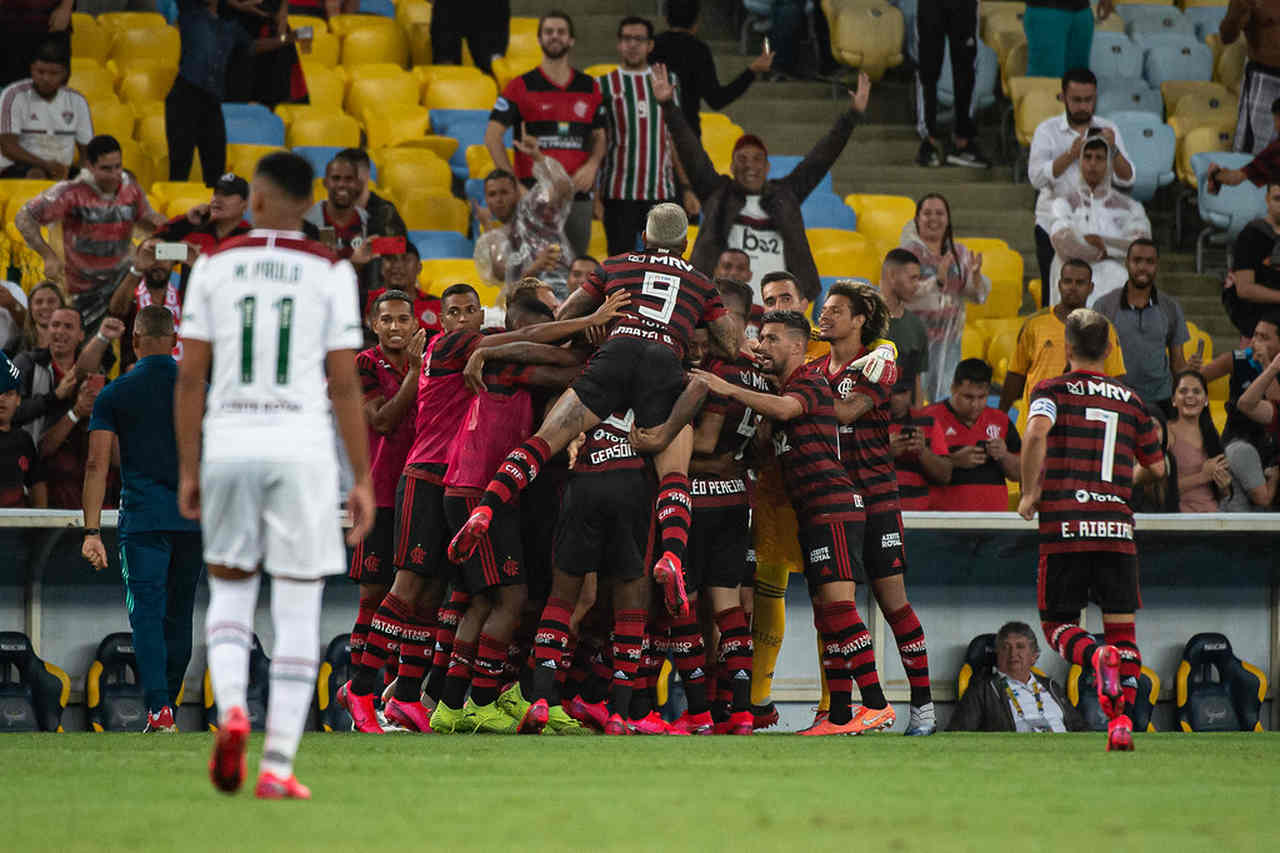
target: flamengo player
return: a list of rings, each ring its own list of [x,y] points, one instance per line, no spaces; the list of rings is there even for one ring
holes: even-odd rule
[[[245,709],[253,621],[262,567],[273,576],[271,608],[275,635],[265,742],[256,792],[259,799],[310,798],[310,792],[293,775],[293,763],[315,687],[318,658],[318,625],[325,575],[342,573],[346,559],[336,513],[339,503],[337,461],[330,422],[330,401],[356,480],[347,502],[353,518],[348,544],[363,541],[374,519],[374,502],[354,355],[363,343],[355,274],[351,265],[300,233],[303,214],[311,203],[313,171],[303,157],[284,152],[266,156],[257,164],[250,204],[258,228],[196,261],[191,275],[183,322],[185,350],[175,394],[175,416],[179,448],[179,508],[185,517],[201,519],[211,595],[205,620],[209,670],[221,715],[209,770],[216,787],[232,793],[243,783],[249,724]],[[205,382],[212,361],[214,368],[206,412]]]
[[[697,324],[707,323],[714,344],[726,356],[735,357],[736,333],[711,282],[680,256],[687,244],[688,217],[680,206],[664,202],[650,210],[645,229],[645,252],[609,257],[561,307],[561,318],[581,317],[614,293],[628,293],[631,304],[621,311],[606,341],[588,363],[584,372],[555,404],[536,434],[508,454],[475,510],[449,545],[449,556],[455,563],[466,559],[486,535],[496,507],[515,501],[550,457],[612,413],[633,409],[638,427],[649,428],[663,423],[686,384],[681,361]],[[653,459],[660,479],[656,508],[663,554],[653,569],[654,580],[663,586],[666,607],[674,616],[687,614],[689,607],[681,570],[693,505],[687,472],[692,449],[692,430],[682,430],[679,437]]]
[[[1071,371],[1040,383],[1032,392],[1021,463],[1023,490],[1018,512],[1030,521],[1039,509],[1041,540],[1038,573],[1038,605],[1046,638],[1068,662],[1094,669],[1100,705],[1109,718],[1107,750],[1133,750],[1132,724],[1125,711],[1135,700],[1141,660],[1135,640],[1134,611],[1141,606],[1133,517],[1129,504],[1133,484],[1144,476],[1164,477],[1165,467],[1157,429],[1136,392],[1104,374],[1104,363],[1110,348],[1108,320],[1099,313],[1083,307],[1068,314],[1065,326],[1065,348]],[[1079,612],[1092,600],[1102,609],[1106,645],[1100,645],[1078,625]]]

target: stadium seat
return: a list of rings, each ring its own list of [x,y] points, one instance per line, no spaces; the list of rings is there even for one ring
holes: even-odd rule
[[[604,230],[602,222],[593,219],[591,225],[591,235],[588,247],[588,254],[597,259],[601,260],[608,256],[607,243],[607,236]],[[690,249],[694,244],[694,240],[690,239],[689,243]]]
[[[441,259],[423,260],[422,269],[419,276],[419,284],[425,292],[439,293],[452,284],[461,282],[475,284],[481,281],[472,259],[447,258]]]
[[[1227,8],[1227,4],[1223,3],[1219,5],[1186,6],[1183,10],[1183,16],[1193,27],[1197,41],[1205,42],[1209,35],[1217,33],[1222,19],[1225,15]]]
[[[1131,78],[1141,77],[1143,62],[1143,49],[1125,35],[1116,33],[1095,33],[1092,43],[1089,65],[1090,70],[1100,77]]]
[[[130,631],[108,634],[99,644],[86,678],[86,711],[90,730],[96,732],[141,732],[146,724],[146,707]]]
[[[1113,113],[1110,117],[1118,127],[1134,168],[1132,195],[1136,200],[1146,203],[1151,201],[1158,188],[1170,185],[1175,181],[1174,162],[1176,151],[1176,136],[1172,128],[1147,112],[1124,112]]]
[[[43,660],[36,655],[26,634],[14,631],[0,631],[0,732],[62,732],[61,717],[69,698],[70,684],[68,675],[58,667]]]
[[[470,209],[467,203],[451,195],[447,191],[424,189],[410,189],[397,199],[397,205],[402,218],[409,230],[433,230],[438,231],[453,230],[463,235],[467,232],[470,222]]]
[[[328,21],[330,31],[342,38],[357,30],[370,28],[379,29],[398,29],[398,25],[394,19],[381,16],[348,13],[331,16]]]
[[[322,106],[338,110],[342,108],[345,95],[345,78],[333,68],[308,63],[303,65],[304,75],[308,90],[310,106]],[[281,104],[276,107],[277,115],[282,115],[281,110],[286,107],[292,108],[299,105]]]
[[[422,96],[422,104],[429,109],[456,109],[491,110],[497,98],[497,89],[493,81],[487,78],[452,78],[435,79]]]
[[[831,42],[834,58],[846,65],[858,68],[869,75],[873,82],[879,82],[887,69],[901,65],[904,59],[902,50],[905,28],[903,15],[898,9],[888,6],[862,6],[839,8],[830,24]]]
[[[292,149],[294,153],[306,159],[311,165],[317,177],[322,177],[325,173],[328,164],[339,151],[344,150],[339,146],[299,146]]]
[[[143,101],[163,101],[172,87],[176,74],[177,68],[164,68],[153,66],[130,67],[117,81],[117,90],[122,101],[131,103]]]
[[[410,56],[409,43],[403,31],[396,25],[380,27],[367,27],[351,31],[342,38],[341,51],[341,64],[348,67],[356,66],[367,63],[378,63],[389,62],[402,66],[407,66]]]
[[[228,143],[276,146],[284,146],[285,130],[283,121],[262,104],[252,103],[223,103],[222,108]]]
[[[366,105],[363,110],[366,145],[370,149],[419,143],[430,131],[429,110],[415,104],[373,102]]]
[[[211,196],[211,189],[200,184],[199,191],[193,191],[189,194],[171,194],[163,205],[158,208],[166,217],[172,218],[184,214],[196,206],[209,203]],[[242,172],[238,172],[242,176],[246,175]]]
[[[1225,97],[1212,93],[1189,93],[1179,97],[1170,116],[1170,124],[1173,125],[1173,120],[1179,118],[1192,123],[1188,131],[1193,127],[1217,125],[1228,121],[1235,122],[1238,109],[1238,99],[1229,92]]]
[[[992,381],[997,384],[1001,384],[1007,374],[1009,363],[1016,346],[1018,331],[1014,329],[1003,329],[993,334],[987,349],[986,359],[993,372]]]
[[[975,358],[985,359],[989,343],[989,338],[983,327],[967,322],[963,329],[961,343],[961,351],[962,359]]]
[[[396,18],[396,7],[393,0],[360,0],[359,9],[359,14],[373,15],[377,15],[390,18]]]
[[[1170,6],[1156,5],[1125,4],[1117,7],[1117,11],[1124,20],[1126,32],[1140,46],[1148,46],[1155,40],[1171,35],[1195,38],[1195,26],[1184,17],[1179,9]]]
[[[1176,676],[1176,719],[1183,732],[1238,731],[1264,731],[1259,716],[1267,689],[1267,677],[1261,670],[1234,654],[1229,640],[1221,633],[1198,633],[1187,641]]]
[[[1107,731],[1108,719],[1098,703],[1095,673],[1092,667],[1083,667],[1073,663],[1068,670],[1066,687],[1068,700],[1081,714],[1089,728],[1094,731]],[[1161,687],[1161,681],[1158,675],[1146,666],[1142,666],[1138,680],[1136,702],[1127,711],[1135,731],[1156,732],[1151,718]],[[1096,641],[1100,643],[1106,642],[1103,634],[1094,634]]]
[[[535,68],[540,64],[541,56],[528,54],[510,54],[494,58],[491,64],[498,91],[504,90],[509,82]]]
[[[1186,326],[1190,337],[1183,345],[1183,353],[1185,358],[1190,358],[1196,351],[1203,341],[1204,348],[1201,356],[1206,364],[1214,358],[1214,351],[1212,337],[1193,322],[1187,319]]]
[[[122,103],[112,93],[89,101],[90,111],[95,134],[106,134],[118,138],[132,138],[136,121],[136,114],[130,106]]]
[[[784,177],[792,172],[802,161],[803,157],[799,155],[779,155],[775,154],[768,157],[770,167],[769,174],[769,179],[776,179]],[[829,170],[815,187],[814,192],[824,191],[834,194],[833,182]],[[735,142],[742,133],[741,128],[737,128],[737,132],[734,138]]]
[[[594,78],[598,78],[617,70],[619,66],[615,63],[597,63],[589,66],[583,69],[583,73]]]
[[[72,69],[66,85],[82,94],[90,104],[91,110],[94,102],[100,99],[115,99],[115,75],[101,64],[94,61],[73,59]]]
[[[1225,168],[1241,168],[1252,159],[1252,155],[1226,152],[1220,153],[1201,152],[1191,156],[1190,163],[1197,180],[1198,191],[1197,200],[1200,217],[1205,224],[1196,241],[1196,272],[1202,272],[1204,247],[1214,238],[1224,236],[1227,243],[1232,242],[1249,222],[1266,214],[1265,191],[1247,181],[1235,187],[1222,187],[1217,195],[1207,193],[1206,173],[1211,162],[1215,162]]]
[[[464,183],[464,198],[471,201],[475,201],[480,207],[485,207],[484,183],[483,179],[472,179],[468,178]],[[477,232],[473,228],[473,234]]]
[[[1046,119],[1059,115],[1063,110],[1063,106],[1056,93],[1050,94],[1039,89],[1033,89],[1017,102],[1014,113],[1015,123],[1015,136],[1020,145],[1029,147],[1036,128]],[[1055,90],[1060,88],[1060,83],[1054,79]],[[1024,79],[1043,79],[1047,80],[1052,78],[1020,78]]]
[[[1222,52],[1215,60],[1213,79],[1227,87],[1232,92],[1238,94],[1243,79],[1245,65],[1247,58],[1247,40],[1240,38],[1231,44],[1224,46]]]
[[[853,210],[842,202],[833,192],[817,189],[806,198],[801,207],[802,218],[806,228],[830,228],[856,230],[857,218]]]
[[[852,194],[845,197],[845,202],[857,215],[857,230],[875,244],[882,255],[898,245],[903,227],[914,217],[916,204],[914,200],[905,196],[869,194]]]
[[[987,252],[993,250],[1009,250],[1008,242],[1000,238],[988,237],[976,237],[964,236],[955,239],[974,252]],[[987,272],[984,265],[984,272]]]
[[[424,90],[432,82],[439,79],[477,79],[485,76],[479,69],[472,66],[440,65],[424,64],[426,65],[416,65],[410,70]]]
[[[1164,103],[1159,90],[1151,87],[1140,76],[1133,79],[1099,78],[1098,95],[1096,114],[1110,119],[1115,113],[1124,111],[1148,113],[1158,119],[1164,115]]]
[[[1213,59],[1211,50],[1203,43],[1195,42],[1193,36],[1185,39],[1170,38],[1157,43],[1147,51],[1144,63],[1144,77],[1153,87],[1160,87],[1164,82],[1174,80],[1210,80],[1213,72]]]
[[[168,157],[167,148],[157,151],[130,140],[120,139],[123,167],[132,173],[142,189],[147,192],[154,181],[168,175]],[[192,168],[196,178],[200,178],[200,165],[198,155],[194,160]]]
[[[113,34],[120,31],[154,28],[169,28],[169,23],[162,14],[154,12],[106,12],[96,16],[96,20],[99,25]]]
[[[287,145],[291,148],[308,145],[336,145],[342,147],[357,147],[360,142],[360,128],[355,119],[348,115],[322,107],[313,107],[305,112],[299,110],[289,127],[286,138]]]
[[[336,699],[337,690],[350,679],[350,633],[344,633],[336,636],[329,642],[321,659],[317,675],[316,706],[317,718],[323,732],[351,732],[352,722],[350,715]]]
[[[1177,114],[1179,105],[1183,99],[1193,95],[1221,102],[1229,102],[1236,99],[1234,94],[1219,82],[1205,80],[1179,79],[1165,82],[1161,87],[1161,93],[1168,114],[1173,115]],[[1190,108],[1195,102],[1189,102]]]
[[[461,132],[464,126],[480,127],[479,138],[472,142],[482,142],[484,132],[483,128],[487,125],[491,104],[484,109],[463,109],[441,108],[432,109],[430,118],[432,127],[436,133],[459,138],[461,145],[463,137]],[[505,143],[511,145],[509,136]]]
[[[1022,305],[1024,288],[1023,284],[1024,264],[1021,254],[1007,247],[991,246],[976,248],[967,240],[960,241],[973,250],[982,252],[983,258],[982,272],[991,280],[992,288],[985,303],[979,304],[966,303],[967,316],[986,318],[1016,317]]]
[[[345,112],[361,120],[365,120],[365,110],[367,106],[376,105],[383,107],[395,105],[417,106],[419,95],[419,87],[415,79],[405,71],[393,77],[378,77],[370,79],[355,79],[349,85],[345,101]]]
[[[1179,179],[1185,186],[1194,189],[1198,186],[1196,175],[1191,165],[1191,156],[1203,152],[1225,152],[1231,150],[1236,121],[1232,118],[1231,122],[1192,129],[1179,142],[1179,150],[1176,160],[1175,170]]]
[[[211,191],[205,184],[198,182],[182,182],[156,181],[151,186],[150,193],[160,205],[165,205],[174,200],[180,198],[203,197],[203,201],[209,201]]]
[[[966,693],[973,678],[987,674],[996,666],[996,633],[987,633],[975,636],[968,645],[965,652],[964,660],[957,677],[957,701]],[[1032,672],[1044,678],[1045,673],[1038,667],[1032,667]]]
[[[256,170],[257,163],[268,154],[284,150],[282,146],[233,143],[227,145],[226,169],[248,180],[251,179]]]
[[[152,60],[162,66],[177,68],[181,49],[178,29],[167,25],[163,27],[153,27],[118,30],[114,33],[107,59],[132,61],[143,60]]]
[[[483,145],[469,145],[464,152],[467,165],[468,179],[478,178],[482,179],[496,168],[494,161],[487,148]],[[508,155],[510,159],[511,153],[509,149]]]
[[[269,699],[269,682],[270,660],[267,656],[255,632],[249,656],[249,679],[246,691],[246,709],[252,731],[264,731]],[[203,718],[206,728],[210,731],[216,731],[219,715],[212,687],[210,671],[206,668],[203,680]]]
[[[844,230],[819,228],[806,230],[819,276],[834,276],[840,278],[864,278],[873,282],[879,279],[881,260],[877,247],[859,233]]]
[[[399,147],[415,147],[430,150],[438,156],[447,161],[451,159],[459,149],[459,143],[457,139],[446,136],[429,133],[419,138],[400,142]]]
[[[106,63],[111,44],[112,33],[102,28],[92,16],[81,13],[73,13],[71,40],[71,53],[73,58],[78,57],[96,60],[101,63]]]
[[[332,68],[338,65],[341,52],[342,40],[336,35],[324,29],[313,24],[313,35],[310,52],[305,52],[299,47],[299,57],[307,63]]]
[[[999,62],[994,50],[980,40],[978,44],[977,66],[974,93],[974,107],[978,110],[986,109],[995,104],[996,98],[995,90],[1000,74]],[[937,88],[938,103],[943,114],[952,114],[954,106],[954,87],[951,67],[949,41],[944,46],[944,56],[941,75]]]
[[[430,151],[424,149],[410,148],[384,149],[377,151],[378,175],[378,184],[399,200],[406,198],[411,191],[424,191],[431,194],[450,194],[453,176],[448,163]]]
[[[452,258],[473,258],[475,247],[472,241],[456,231],[413,230],[408,233],[409,240],[418,248],[421,259]]]

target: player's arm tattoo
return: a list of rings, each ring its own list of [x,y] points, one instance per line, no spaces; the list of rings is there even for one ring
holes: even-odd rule
[[[723,315],[710,323],[709,328],[711,343],[726,360],[733,361],[738,357],[738,349],[739,343],[736,325],[728,315]]]
[[[839,422],[846,425],[851,424],[872,410],[875,404],[871,397],[865,394],[857,393],[852,393],[847,398],[834,400],[835,409]]]
[[[601,301],[580,287],[568,297],[557,312],[557,320],[567,320],[579,318],[589,315],[599,306]]]
[[[24,206],[16,215],[14,225],[31,248],[43,257],[54,254],[54,250],[43,238],[41,234],[41,225]]]

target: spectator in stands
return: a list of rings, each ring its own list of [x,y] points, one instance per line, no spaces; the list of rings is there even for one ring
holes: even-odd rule
[[[48,41],[40,46],[30,66],[30,78],[11,83],[0,94],[0,178],[17,178],[65,180],[84,158],[85,147],[94,135],[89,105],[84,96],[66,86],[70,72],[70,55],[58,42]]]
[[[952,471],[948,484],[931,490],[930,509],[946,511],[1005,511],[1009,509],[1006,481],[1020,479],[1020,436],[1005,412],[987,405],[992,379],[992,368],[980,358],[962,360],[955,370],[950,397],[926,408],[925,412],[932,416],[945,441]]]
[[[419,282],[422,264],[418,248],[413,242],[407,240],[404,253],[386,255],[382,257],[382,287],[370,292],[365,308],[366,316],[378,297],[388,289],[414,295],[412,310],[421,328],[427,331],[428,339],[441,330],[441,298],[423,290]]]
[[[1033,0],[1028,3],[1022,20],[1028,46],[1027,76],[1058,77],[1070,69],[1088,68],[1094,27],[1094,12],[1087,0]],[[1099,0],[1097,6],[1098,20],[1105,20],[1114,10],[1114,0]]]
[[[358,176],[362,189],[355,205],[366,212],[368,233],[372,236],[389,237],[408,237],[408,229],[392,200],[380,196],[372,190],[371,174],[372,170],[371,159],[365,150],[360,148],[348,148],[342,152],[357,163]],[[364,271],[364,284],[369,289],[379,289],[383,287],[383,260],[376,255]]]
[[[916,161],[920,166],[937,167],[947,164],[977,168],[990,168],[992,164],[979,147],[974,119],[979,17],[977,0],[954,0],[950,2],[925,2],[918,5],[912,37],[916,46],[917,66],[915,80],[917,112],[917,131],[921,139]],[[938,130],[938,86],[948,42],[950,49],[954,106],[954,144],[949,149]]]
[[[124,334],[134,327],[134,320],[140,311],[149,305],[158,305],[169,310],[174,319],[175,327],[180,321],[181,309],[179,287],[173,280],[174,262],[157,260],[155,248],[160,241],[151,237],[139,245],[133,265],[122,278],[112,295],[108,307],[109,318],[115,320],[110,329],[106,318],[100,328],[103,337],[114,339],[112,334],[119,333],[121,344],[121,369],[128,369],[137,359],[131,334]],[[175,344],[172,356],[181,359],[181,342]],[[188,259],[194,262],[197,249],[191,245],[188,250]],[[92,346],[102,343],[96,339],[86,346]]]
[[[588,252],[593,208],[591,193],[606,150],[605,120],[597,81],[570,66],[569,53],[575,43],[573,24],[568,14],[558,10],[546,13],[539,21],[538,37],[543,56],[540,66],[510,81],[500,95],[490,116],[484,140],[497,168],[514,174],[529,189],[536,183],[531,156],[518,149],[513,167],[502,138],[509,127],[518,139],[527,133],[561,165],[571,178],[574,196],[564,229],[573,257]]]
[[[1088,308],[1104,295],[1122,287],[1128,276],[1123,256],[1134,239],[1151,236],[1151,225],[1142,204],[1112,188],[1110,151],[1107,141],[1098,133],[1087,139],[1080,153],[1078,178],[1072,187],[1067,181],[1058,181],[1052,202],[1050,236],[1056,254],[1049,273],[1054,280],[1059,280],[1064,261],[1071,259],[1085,260],[1091,267],[1093,291]]]
[[[170,354],[177,343],[172,314],[160,306],[143,307],[136,317],[131,335],[140,359],[132,370],[103,390],[93,406],[83,484],[82,510],[85,527],[81,553],[97,571],[108,567],[108,555],[100,534],[102,506],[116,441],[123,475],[122,511],[118,527],[127,607],[148,715],[145,732],[177,732],[174,716],[192,648],[192,621],[196,588],[204,568],[199,522],[182,518],[177,505],[177,451],[172,408],[178,367]]]
[[[147,233],[164,224],[164,217],[152,209],[143,190],[123,169],[120,145],[112,136],[100,135],[90,141],[86,154],[87,167],[73,180],[63,181],[27,202],[15,216],[15,225],[28,244],[44,260],[45,276],[56,281],[65,277],[66,286],[82,313],[92,313],[93,307],[101,310],[120,275],[128,267],[132,233],[135,226]],[[61,222],[65,263],[41,235],[41,227]]]
[[[1273,0],[1230,0],[1227,10],[1219,25],[1219,35],[1224,45],[1233,44],[1243,33],[1248,45],[1248,59],[1239,92],[1238,120],[1233,146],[1234,151],[1258,154],[1277,136],[1269,110],[1280,95],[1280,11]]]
[[[310,53],[312,40],[297,34],[293,41],[274,51],[254,53],[250,43],[237,49],[228,65],[225,100],[232,102],[259,102],[272,109],[278,104],[287,102],[308,103],[308,90],[298,51]],[[294,4],[286,0],[259,0],[247,11],[228,8],[224,12],[241,27],[252,40],[278,41],[281,35],[290,33],[288,15],[293,14],[311,14],[291,8]],[[354,0],[351,12],[358,12],[358,0]]]
[[[952,377],[961,357],[961,341],[965,319],[965,302],[984,303],[990,293],[991,281],[981,272],[982,256],[955,242],[949,204],[944,196],[931,192],[918,201],[914,218],[904,226],[900,239],[900,247],[912,253],[920,263],[921,281],[916,298],[905,306],[922,320],[928,333],[929,343],[928,370],[924,378],[923,390],[928,399],[936,402],[946,396]]]
[[[1243,335],[1257,323],[1259,316],[1280,304],[1280,270],[1277,266],[1280,253],[1280,182],[1268,184],[1266,188],[1267,214],[1248,223],[1236,239],[1231,256],[1231,275],[1223,293],[1223,302],[1232,321]]]
[[[1266,366],[1254,381],[1250,382],[1235,402],[1235,408],[1239,413],[1264,429],[1262,434],[1253,434],[1250,439],[1263,450],[1259,453],[1265,460],[1267,451],[1280,447],[1280,391],[1275,380],[1280,372],[1280,339],[1274,344],[1267,344],[1266,349],[1274,352]],[[1228,420],[1228,432],[1232,433],[1233,423]],[[1255,344],[1258,336],[1255,332]]]
[[[1154,241],[1144,238],[1133,241],[1128,250],[1125,261],[1129,276],[1123,287],[1095,301],[1094,309],[1110,319],[1120,343],[1126,368],[1126,383],[1137,392],[1145,403],[1158,405],[1171,412],[1172,376],[1188,367],[1181,347],[1190,337],[1181,305],[1172,295],[1159,292],[1156,286],[1158,267],[1158,249]]]
[[[820,293],[820,281],[804,229],[801,204],[826,175],[846,145],[869,100],[871,85],[868,76],[860,73],[856,91],[851,93],[849,108],[841,113],[834,126],[787,176],[770,180],[767,148],[760,138],[746,133],[734,144],[729,177],[719,173],[673,100],[674,91],[664,66],[654,66],[653,88],[658,101],[663,104],[663,114],[702,209],[702,223],[690,257],[694,266],[701,270],[714,269],[722,253],[729,248],[743,249],[750,257],[753,276],[750,283],[758,301],[762,301],[761,279],[766,273],[788,269],[795,277],[805,298],[811,301]]]
[[[362,295],[369,291],[364,271],[373,258],[370,241],[369,216],[357,203],[365,188],[360,179],[359,158],[351,152],[355,149],[343,149],[327,164],[323,180],[328,198],[314,203],[304,216],[303,224],[317,229],[320,241],[356,267],[360,282]]]
[[[946,441],[933,416],[925,410],[913,409],[911,403],[914,387],[909,383],[900,379],[891,389],[890,402],[890,452],[893,457],[898,484],[900,503],[903,510],[930,510],[930,488],[949,484],[953,469]]]
[[[1121,188],[1131,187],[1134,173],[1117,126],[1108,119],[1095,116],[1097,96],[1097,78],[1086,68],[1087,62],[1072,66],[1062,77],[1063,113],[1040,122],[1033,136],[1028,163],[1028,180],[1039,192],[1035,208],[1036,224],[1035,237],[1042,284],[1041,304],[1049,304],[1051,297],[1051,267],[1055,253],[1050,237],[1053,220],[1052,201],[1059,188],[1075,188],[1079,177],[1079,160],[1090,131],[1096,127],[1112,151],[1112,181]]]
[[[0,89],[22,79],[26,75],[36,56],[46,42],[52,42],[64,56],[71,56],[71,22],[74,0],[8,0],[0,4]]]
[[[880,292],[888,310],[890,319],[887,337],[894,342],[897,352],[898,381],[907,383],[912,387],[911,403],[918,406],[922,401],[922,377],[929,367],[928,337],[923,322],[914,314],[906,309],[906,305],[915,299],[920,286],[920,262],[914,254],[904,249],[893,249],[885,257],[881,271]]]
[[[1032,628],[1024,622],[1008,622],[1000,628],[996,636],[996,664],[993,671],[976,674],[961,698],[947,727],[948,731],[1004,732],[1075,732],[1089,730],[1080,712],[1069,701],[1061,685],[1044,675],[1032,672],[1039,655],[1038,639]]]
[[[477,67],[486,74],[492,75],[492,60],[507,53],[511,13],[509,0],[434,0],[430,24],[430,43],[432,62],[439,64],[462,65],[462,39],[467,39],[467,47]]]
[[[612,256],[637,248],[650,209],[654,204],[666,201],[680,202],[691,217],[699,212],[698,201],[677,158],[665,125],[655,119],[661,110],[654,96],[648,56],[653,46],[653,26],[647,19],[631,16],[623,19],[618,26],[618,52],[621,66],[597,79],[601,92],[606,132],[606,151],[596,198],[596,215],[603,223],[606,234],[608,255]],[[672,78],[677,86],[677,104],[681,79]]]
[[[1208,172],[1208,191],[1212,194],[1216,194],[1222,185],[1235,186],[1247,179],[1257,186],[1280,182],[1280,96],[1271,103],[1271,111],[1273,131],[1272,140],[1269,144],[1255,155],[1253,160],[1240,169],[1225,169],[1215,163],[1211,163]]]
[[[194,247],[195,252],[189,254],[190,260],[181,264],[181,275],[178,290],[180,300],[184,295],[192,264],[198,254],[211,251],[227,240],[248,233],[253,227],[244,217],[247,211],[249,190],[247,181],[232,172],[221,176],[214,185],[210,202],[193,207],[184,214],[174,217],[156,231],[156,237],[164,241],[183,241]]]
[[[1252,335],[1250,348],[1223,355],[1230,361],[1231,387],[1227,421],[1222,437],[1224,451],[1232,476],[1232,491],[1222,502],[1220,509],[1227,512],[1267,511],[1275,505],[1280,469],[1277,465],[1277,443],[1264,427],[1238,410],[1238,402],[1242,392],[1262,373],[1262,366],[1280,353],[1280,314],[1272,312],[1259,319]],[[1280,388],[1273,382],[1263,393],[1263,400],[1270,403],[1280,398]],[[1220,367],[1223,356],[1205,366],[1205,378],[1210,380]]]
[[[574,259],[570,266],[567,281],[567,290],[570,295],[579,288],[592,273],[601,269],[600,262],[590,255],[581,255]]]
[[[763,51],[748,67],[725,85],[720,83],[710,47],[697,36],[701,0],[667,0],[665,16],[669,29],[655,38],[648,62],[664,65],[679,82],[680,96],[679,106],[694,134],[701,138],[700,111],[703,101],[712,110],[721,110],[741,97],[759,75],[766,74],[772,66],[774,54]]]
[[[13,423],[21,401],[20,393],[21,377],[18,368],[0,351],[0,508],[46,507],[48,498],[43,469],[30,434]],[[3,542],[7,546],[13,545],[6,535]]]
[[[27,320],[28,297],[19,284],[5,280],[0,280],[0,351],[9,352],[16,352],[21,343],[23,329]]]
[[[46,280],[36,285],[26,297],[28,308],[19,352],[47,348],[50,340],[49,327],[54,311],[67,306],[66,299],[60,287],[52,281]]]
[[[725,248],[716,259],[711,278],[727,278],[748,283],[753,280],[753,274],[751,266],[751,258],[744,250],[735,248]]]
[[[204,180],[210,185],[225,172],[227,136],[221,105],[225,97],[228,66],[235,50],[242,47],[255,55],[282,49],[294,43],[296,34],[289,30],[272,37],[255,39],[233,19],[219,17],[219,0],[178,0],[178,27],[182,44],[178,72],[165,101],[165,122],[170,168],[170,181],[186,181],[191,170],[194,154],[198,148]],[[231,11],[257,13],[260,0],[224,0]]]
[[[807,317],[811,316],[812,302],[803,292],[796,277],[786,271],[774,271],[764,277],[761,288],[763,292],[762,302],[766,312],[779,311],[796,311]]]
[[[1183,370],[1175,376],[1173,406],[1174,415],[1168,422],[1167,444],[1177,466],[1176,480],[1180,512],[1217,512],[1221,498],[1226,496],[1231,486],[1232,476],[1220,439],[1207,407],[1208,389],[1203,377],[1197,371]]]
[[[1065,340],[1065,321],[1071,312],[1086,305],[1093,291],[1090,265],[1081,260],[1073,259],[1062,264],[1057,289],[1059,298],[1054,305],[1042,309],[1026,319],[1021,327],[1002,387],[1000,410],[1008,412],[1013,402],[1018,402],[1019,422],[1025,424],[1031,393],[1041,381],[1064,374],[1068,368]],[[1123,379],[1125,368],[1120,344],[1113,327],[1109,330],[1110,350],[1106,357],[1106,371],[1108,375]]]
[[[517,205],[521,199],[521,188],[514,175],[509,171],[494,169],[483,180],[484,207],[472,200],[472,209],[477,231],[481,232],[475,241],[474,260],[481,277],[488,283],[500,285],[505,284],[506,257],[509,250],[508,228],[514,218]]]

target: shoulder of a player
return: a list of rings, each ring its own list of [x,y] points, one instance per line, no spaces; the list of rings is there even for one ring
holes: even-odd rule
[[[356,358],[356,362],[358,366],[375,366],[381,359],[381,354],[376,346],[368,348],[357,353]]]

